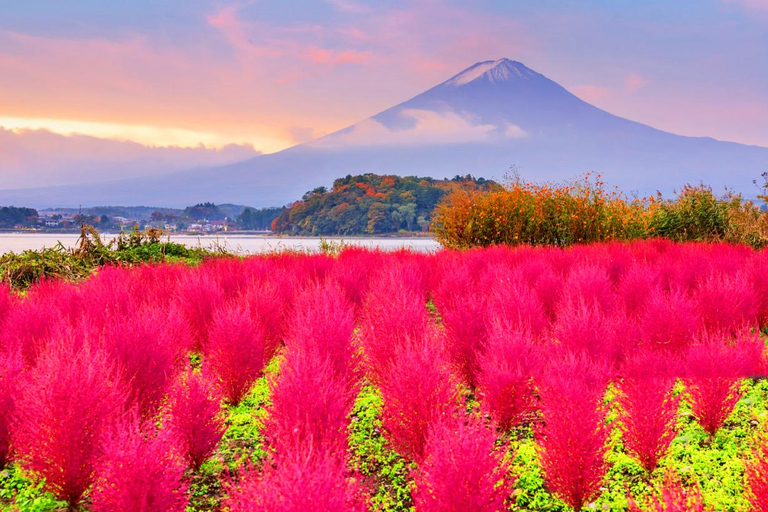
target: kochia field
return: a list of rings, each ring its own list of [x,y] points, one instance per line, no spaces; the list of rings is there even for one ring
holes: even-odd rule
[[[189,510],[270,511],[421,510],[425,511],[568,510],[768,510],[768,386],[764,331],[768,326],[768,253],[737,246],[649,241],[554,248],[494,248],[424,254],[346,248],[336,255],[283,253],[243,258],[217,257],[196,266],[172,264],[103,268],[81,282],[43,281],[21,294],[0,287],[0,508],[11,510],[178,511]]]

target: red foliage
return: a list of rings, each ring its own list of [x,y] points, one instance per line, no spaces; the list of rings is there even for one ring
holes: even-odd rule
[[[701,318],[704,327],[711,332],[719,332],[732,333],[744,328],[756,326],[758,322],[758,305],[756,296],[750,284],[743,275],[736,275],[732,276],[720,273],[713,273],[701,282],[695,294],[697,310]]]
[[[179,439],[180,445],[184,454],[192,468],[196,471],[200,466],[215,450],[226,429],[222,415],[220,401],[214,394],[214,388],[204,376],[197,372],[187,372],[178,376],[171,389],[168,399],[168,427],[175,432]]]
[[[490,512],[505,510],[505,503],[511,494],[514,480],[508,477],[509,467],[507,462],[503,461],[504,449],[495,446],[496,437],[493,431],[475,417],[467,418],[447,418],[432,425],[425,448],[425,456],[415,472],[416,487],[412,497],[417,510],[429,512],[467,511]]]
[[[224,501],[224,506],[231,512],[250,512],[254,511],[275,512],[304,512],[310,510],[348,512],[364,512],[367,508],[365,490],[357,479],[349,477],[345,461],[332,454],[308,453],[297,459],[283,461],[278,467],[266,466],[261,475],[251,468],[243,471],[241,479],[238,484],[231,482],[225,486],[228,497]]]
[[[768,436],[764,424],[763,429],[757,434],[751,459],[747,461],[746,465],[747,483],[747,490],[750,504],[753,510],[757,512],[768,512]]]
[[[692,400],[692,409],[702,427],[711,437],[720,429],[742,395],[739,386],[742,379],[757,372],[761,361],[765,345],[759,336],[745,333],[732,342],[726,337],[715,335],[705,335],[695,344],[689,348],[685,358],[684,381]]]
[[[120,375],[106,352],[93,348],[87,343],[78,348],[69,340],[50,342],[25,380],[15,408],[12,425],[14,451],[23,467],[45,479],[46,488],[59,498],[75,505],[94,479],[94,468],[102,435],[123,413],[127,398]]]
[[[610,313],[616,305],[617,299],[616,293],[613,289],[610,278],[604,269],[596,265],[582,264],[574,267],[571,271],[563,286],[561,304],[566,305],[585,305],[589,307],[594,307],[602,313]]]
[[[625,309],[630,316],[640,316],[645,309],[648,300],[653,290],[658,288],[658,272],[654,266],[646,264],[637,264],[629,268],[623,276],[619,283],[618,288],[619,300],[623,302]]]
[[[207,339],[208,333],[208,327],[211,321],[213,313],[225,299],[225,293],[221,286],[212,275],[203,268],[196,268],[183,274],[179,284],[176,300],[189,325],[194,342],[194,347],[197,351],[202,348]]]
[[[344,379],[353,378],[355,371],[355,356],[354,347],[351,342],[354,329],[354,311],[343,290],[332,281],[327,281],[310,286],[296,297],[286,337],[286,346],[289,351],[298,350],[313,350],[327,358],[338,377]]]
[[[383,399],[382,422],[387,439],[398,453],[408,459],[418,461],[422,458],[427,435],[430,427],[436,422],[454,413],[458,406],[457,379],[453,374],[444,355],[442,340],[437,334],[433,334],[430,338],[411,346],[400,345],[395,348],[394,360],[387,373],[382,376],[379,384]]]
[[[134,311],[132,315],[109,315],[102,333],[102,338],[105,349],[122,363],[124,374],[131,393],[131,399],[136,401],[144,418],[154,414],[166,394],[173,375],[180,362],[186,357],[187,349],[191,342],[188,327],[181,314],[174,306],[164,309],[146,306],[144,308]]]
[[[569,354],[552,359],[543,377],[540,388],[543,425],[536,432],[537,441],[541,449],[541,464],[545,477],[545,484],[557,497],[576,510],[580,510],[583,506],[596,497],[607,468],[605,457],[609,432],[604,422],[605,412],[601,402],[607,383],[608,368],[593,362],[583,355],[576,356]]]
[[[626,449],[639,460],[644,469],[650,474],[654,471],[660,458],[664,456],[676,434],[674,429],[679,405],[679,397],[674,397],[672,393],[676,378],[676,364],[670,361],[670,356],[647,350],[637,352],[623,366],[621,374],[623,378],[619,383],[620,420]]]
[[[395,360],[395,352],[399,346],[422,343],[427,334],[430,321],[423,296],[394,272],[385,272],[372,281],[363,312],[360,330],[369,375],[376,381],[385,377]]]
[[[650,292],[646,305],[640,316],[640,330],[643,343],[658,349],[680,353],[688,347],[698,332],[700,323],[695,304],[691,300],[683,291],[677,288],[666,291],[655,289]]]
[[[6,317],[9,312],[16,302],[14,297],[11,292],[10,287],[0,282],[0,332],[2,332],[2,327]]]
[[[132,417],[104,437],[100,461],[97,466],[97,477],[92,493],[92,511],[97,512],[125,512],[184,511],[188,500],[186,494],[188,485],[184,478],[186,462],[179,448],[179,442],[174,433],[167,429],[159,431],[149,423],[141,424],[138,417]]]
[[[514,272],[505,277],[500,277],[489,287],[486,310],[482,314],[488,324],[498,323],[500,328],[513,331],[525,330],[530,331],[535,337],[543,334],[549,323],[544,307],[538,295],[525,283],[522,275],[518,272]]]
[[[274,356],[284,339],[286,319],[290,311],[291,299],[294,293],[294,281],[286,276],[281,279],[274,278],[256,281],[243,291],[241,301],[248,305],[251,311],[263,327],[265,336],[264,355],[264,361],[268,361]]]
[[[295,461],[314,449],[340,456],[347,452],[347,427],[356,392],[345,377],[339,376],[330,359],[322,354],[316,347],[304,347],[289,351],[281,365],[280,375],[272,391],[272,403],[266,423],[266,434],[280,461],[287,459]]]
[[[508,430],[519,424],[535,411],[537,406],[533,380],[538,373],[543,355],[529,333],[523,330],[508,330],[499,324],[491,325],[489,341],[484,352],[478,359],[478,386],[477,391],[481,405],[504,430]]]
[[[699,491],[695,485],[690,488],[686,489],[683,485],[679,478],[672,470],[668,470],[664,478],[663,486],[655,497],[653,495],[642,510],[630,496],[629,498],[629,512],[712,512],[714,508],[705,506]]]
[[[4,468],[8,461],[10,445],[10,424],[17,395],[20,390],[20,381],[23,368],[23,360],[18,350],[9,349],[0,353],[0,469]]]
[[[208,333],[208,339],[203,348],[205,370],[215,376],[222,395],[232,405],[238,404],[248,392],[252,385],[260,375],[266,363],[265,355],[266,345],[266,331],[259,318],[252,313],[250,308],[246,303],[229,301],[222,306],[213,314]]]

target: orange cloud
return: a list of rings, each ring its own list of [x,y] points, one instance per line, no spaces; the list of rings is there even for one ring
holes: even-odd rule
[[[639,90],[647,86],[649,83],[647,79],[635,72],[631,72],[625,77],[624,82],[624,92],[629,95],[633,94]]]

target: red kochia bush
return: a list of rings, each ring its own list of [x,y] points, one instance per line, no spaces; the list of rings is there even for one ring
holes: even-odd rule
[[[342,512],[364,512],[367,508],[364,490],[359,481],[348,476],[346,461],[331,453],[314,453],[307,453],[295,460],[285,460],[277,467],[266,465],[262,475],[252,468],[244,470],[240,481],[236,484],[231,482],[225,486],[227,495],[224,504],[230,512],[250,512],[254,511],[275,512],[335,511]]]
[[[347,428],[356,390],[345,376],[339,376],[330,360],[321,354],[316,346],[289,350],[281,366],[280,374],[272,393],[272,404],[266,424],[266,433],[279,461],[286,459],[296,461],[314,449],[342,456],[347,452]]]
[[[753,289],[747,280],[747,276],[739,274],[734,276],[713,272],[702,281],[695,293],[697,309],[705,328],[711,332],[722,332],[731,333],[741,329],[757,326],[758,322],[758,303]]]
[[[185,355],[190,342],[188,326],[175,306],[164,309],[146,306],[133,312],[132,316],[118,315],[110,315],[102,333],[102,341],[106,350],[117,358],[122,364],[124,374],[131,393],[131,399],[136,401],[142,414],[147,417],[155,413],[166,393],[175,370],[179,363]]]
[[[478,357],[478,386],[477,391],[481,405],[504,430],[509,430],[523,421],[529,415],[535,411],[537,406],[533,379],[538,372],[541,361],[541,353],[529,332],[522,330],[508,330],[502,325],[495,323],[490,328],[489,340],[485,352]]]
[[[168,403],[168,428],[172,429],[178,437],[183,452],[192,468],[196,471],[200,466],[214,451],[226,429],[222,416],[219,398],[215,395],[213,387],[203,375],[197,372],[187,372],[178,376],[169,394]]]
[[[408,459],[418,461],[422,458],[427,435],[430,427],[436,422],[452,414],[458,407],[457,381],[450,368],[443,351],[442,339],[436,333],[429,338],[415,345],[396,347],[394,361],[386,375],[382,377],[379,384],[383,399],[382,422],[387,439],[398,453]]]
[[[71,340],[51,341],[25,379],[13,417],[13,446],[22,466],[45,480],[46,488],[59,498],[73,505],[77,503],[86,489],[91,485],[94,475],[93,471],[102,434],[123,414],[127,396],[120,376],[106,351],[92,348],[87,342],[74,349]]]
[[[336,374],[343,379],[351,378],[354,372],[355,359],[354,348],[351,342],[354,329],[354,309],[341,288],[333,281],[327,281],[310,286],[296,297],[286,336],[286,346],[289,351],[310,349],[315,350],[329,361]]]
[[[149,423],[141,424],[137,417],[133,417],[105,436],[97,471],[98,476],[92,492],[92,511],[97,512],[125,512],[184,511],[187,503],[187,484],[184,479],[186,462],[175,433],[167,429],[159,431]]]
[[[540,389],[543,425],[536,433],[537,441],[541,449],[541,463],[544,473],[546,486],[559,498],[577,511],[596,497],[607,468],[605,457],[609,432],[604,422],[605,412],[601,402],[606,386],[609,369],[582,355],[567,355],[553,358],[542,378]]]
[[[660,458],[664,456],[676,434],[674,429],[680,397],[675,397],[672,392],[675,383],[677,366],[670,360],[671,356],[646,350],[636,352],[622,367],[619,389],[620,418],[624,439],[624,444],[628,451],[638,459],[645,470],[649,473],[653,472]]]
[[[416,486],[413,497],[416,510],[428,512],[463,511],[494,512],[505,510],[505,501],[511,496],[514,480],[508,477],[508,463],[503,461],[504,450],[495,446],[496,434],[476,417],[461,418],[457,417],[439,421],[432,425],[425,449],[425,457],[415,473]]]
[[[744,333],[734,341],[723,336],[715,335],[705,335],[695,344],[689,348],[685,359],[684,382],[691,397],[693,412],[706,432],[712,437],[720,429],[742,395],[739,386],[741,380],[756,373],[760,364],[765,345],[759,336]]]
[[[23,366],[23,361],[19,350],[8,349],[0,353],[0,469],[4,468],[8,461],[10,442],[10,423],[19,386],[19,382]]]
[[[252,385],[260,375],[266,363],[265,357],[266,345],[266,331],[259,318],[253,314],[249,306],[242,302],[227,302],[214,313],[209,327],[208,340],[204,345],[204,365],[207,371],[216,376],[218,384],[225,399],[231,404],[237,405],[247,393]]]
[[[206,268],[202,267],[189,270],[183,274],[177,290],[176,300],[190,327],[195,349],[201,349],[207,338],[209,325],[214,311],[225,299],[224,291],[219,284]]]
[[[685,292],[678,288],[665,291],[658,287],[650,292],[646,305],[640,315],[640,330],[643,343],[659,350],[680,353],[690,344],[701,326],[695,305]]]
[[[699,491],[696,486],[686,489],[683,485],[680,479],[672,470],[668,470],[665,475],[663,485],[655,497],[653,495],[642,510],[630,496],[629,501],[629,512],[712,512],[714,508],[705,506]]]
[[[747,461],[747,490],[750,504],[753,510],[757,512],[768,512],[768,436],[764,423],[762,431],[757,434],[751,460]]]
[[[369,374],[375,381],[385,377],[396,358],[395,351],[400,346],[424,342],[430,321],[424,297],[395,273],[386,271],[372,281],[363,312],[360,332]]]
[[[6,316],[12,307],[14,305],[15,301],[10,289],[6,284],[0,283],[0,332],[2,332],[2,326]]]

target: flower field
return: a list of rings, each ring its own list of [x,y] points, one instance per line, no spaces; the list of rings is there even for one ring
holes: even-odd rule
[[[407,510],[428,511],[693,510],[768,511],[768,368],[763,331],[768,328],[768,254],[742,246],[650,241],[555,248],[501,247],[421,254],[344,248],[337,256],[286,253],[246,258],[214,257],[196,265],[166,263],[131,267],[105,267],[83,282],[41,281],[22,296],[0,287],[0,506],[4,510],[174,511],[178,510],[283,511]]]

